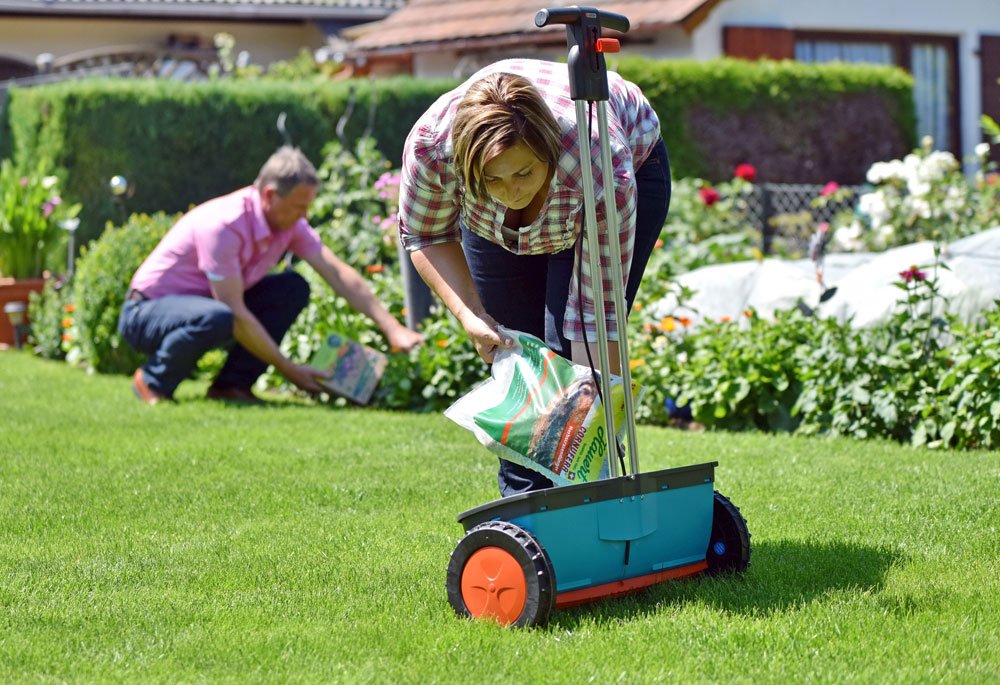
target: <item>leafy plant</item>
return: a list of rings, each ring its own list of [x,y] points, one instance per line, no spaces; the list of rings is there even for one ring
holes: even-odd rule
[[[649,282],[668,281],[674,276],[707,265],[762,258],[760,235],[748,219],[748,197],[752,189],[752,182],[735,176],[731,181],[713,185],[701,179],[691,178],[674,180],[672,189],[670,210],[660,235],[662,250],[655,250],[646,269],[644,288]]]
[[[75,328],[75,305],[72,301],[72,288],[64,280],[53,278],[46,281],[42,291],[29,294],[29,306],[31,314],[31,339],[33,352],[39,356],[49,359],[65,359],[67,351],[76,343]]]
[[[133,214],[122,227],[108,227],[101,237],[86,248],[77,263],[76,273],[72,281],[76,308],[75,319],[79,340],[81,361],[98,371],[108,373],[130,373],[142,362],[142,356],[127,345],[118,333],[117,322],[130,280],[136,270],[179,217],[160,213],[155,215]]]
[[[20,279],[39,278],[48,270],[56,270],[64,265],[67,233],[60,224],[75,220],[81,205],[64,203],[59,192],[59,178],[49,174],[46,163],[41,161],[31,170],[23,170],[10,160],[0,161],[0,274]]]
[[[310,209],[309,219],[327,246],[356,269],[363,269],[371,265],[397,260],[395,224],[395,190],[398,186],[398,174],[391,173],[391,165],[376,147],[376,141],[370,137],[362,137],[350,149],[335,139],[324,147],[323,160],[318,170],[321,181],[321,187]]]

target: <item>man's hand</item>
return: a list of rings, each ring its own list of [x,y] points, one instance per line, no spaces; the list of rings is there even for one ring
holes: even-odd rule
[[[291,364],[282,371],[285,378],[299,388],[307,392],[314,393],[324,392],[324,388],[316,380],[325,376],[324,372],[312,366],[304,364]]]
[[[391,351],[409,352],[410,350],[424,342],[424,338],[423,334],[405,327],[406,326],[399,326],[391,331],[387,336]]]
[[[495,355],[498,349],[509,348],[513,345],[513,341],[507,336],[497,331],[498,324],[489,314],[475,315],[469,309],[460,320],[466,332],[480,357],[488,364],[492,364]]]

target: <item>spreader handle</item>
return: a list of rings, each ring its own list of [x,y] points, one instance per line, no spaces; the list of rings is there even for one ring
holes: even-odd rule
[[[603,11],[588,7],[571,6],[566,7],[542,9],[535,15],[535,23],[537,27],[541,28],[551,24],[577,24],[582,22],[585,14],[596,15],[599,24],[603,27],[623,33],[627,32],[631,26],[627,17],[619,14]]]

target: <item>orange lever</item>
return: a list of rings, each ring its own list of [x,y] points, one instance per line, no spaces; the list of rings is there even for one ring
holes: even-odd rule
[[[615,53],[620,52],[620,43],[618,39],[610,38],[598,38],[596,41],[596,51],[600,53]]]

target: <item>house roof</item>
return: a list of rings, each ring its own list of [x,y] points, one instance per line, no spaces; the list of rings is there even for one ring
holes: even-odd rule
[[[564,26],[556,26],[537,29],[534,25],[534,15],[546,5],[538,0],[507,0],[501,3],[494,0],[411,0],[406,5],[382,20],[345,29],[344,36],[353,39],[352,51],[367,55],[421,52],[447,47],[460,48],[518,44],[538,44],[559,42],[565,34]],[[647,35],[671,26],[678,26],[690,31],[701,22],[718,0],[612,0],[599,9],[624,15],[630,19],[630,36]]]
[[[380,19],[405,4],[405,0],[0,0],[0,15],[51,16],[76,16],[121,17],[206,18],[240,20],[270,19],[300,20],[304,19],[370,21]]]

